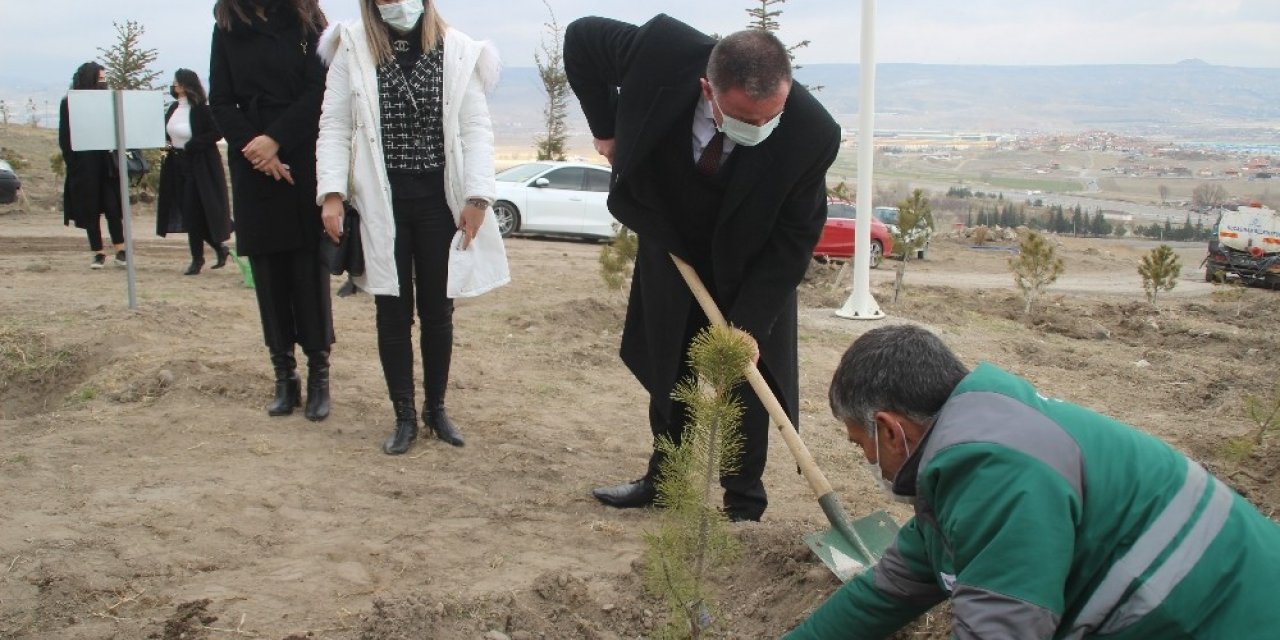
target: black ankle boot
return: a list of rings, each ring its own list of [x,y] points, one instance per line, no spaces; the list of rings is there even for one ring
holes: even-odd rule
[[[204,259],[193,259],[189,266],[183,274],[190,276],[199,274],[204,264]]]
[[[210,269],[218,269],[222,268],[226,265],[230,252],[228,248],[225,244],[220,244],[216,249],[217,254],[215,263]]]
[[[321,421],[328,417],[330,411],[329,372],[328,351],[314,351],[308,353],[308,367],[307,398],[305,410],[305,415],[308,420],[315,421]]]
[[[412,398],[408,399],[392,401],[396,416],[395,431],[384,443],[383,452],[389,455],[399,455],[408,451],[418,434],[417,423],[417,415]]]
[[[447,415],[443,402],[433,404],[429,400],[424,406],[423,422],[440,440],[457,447],[463,447],[466,441]]]
[[[267,406],[267,411],[270,416],[283,416],[292,414],[293,410],[301,404],[300,381],[296,372],[296,360],[291,352],[282,352],[272,351],[271,358],[275,373],[275,396],[272,402]]]

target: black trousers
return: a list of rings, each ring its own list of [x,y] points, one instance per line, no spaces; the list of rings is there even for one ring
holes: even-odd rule
[[[720,477],[721,485],[725,491],[723,501],[724,507],[738,515],[759,519],[767,507],[767,495],[762,478],[767,462],[769,427],[768,414],[754,390],[744,382],[733,391],[744,408],[740,430],[743,439],[742,454],[737,473]],[[655,443],[646,475],[651,480],[658,478],[665,455],[656,447],[657,439],[662,436],[679,445],[689,418],[687,406],[682,402],[669,400],[672,389],[661,395],[651,395],[649,407],[649,420]],[[711,323],[695,303],[686,324],[685,351],[695,335]],[[693,374],[687,358],[681,357],[677,381],[683,380]],[[670,413],[663,413],[668,406]]]
[[[420,349],[423,371],[423,386],[428,406],[443,406],[450,368],[453,339],[453,300],[447,297],[446,290],[450,242],[457,229],[453,216],[445,200],[442,180],[434,180],[428,196],[393,199],[393,214],[396,226],[395,257],[399,286],[399,296],[375,295],[377,333],[380,358],[391,401],[414,399],[412,328],[415,308],[421,323]]]
[[[106,216],[109,235],[114,246],[124,244],[123,214],[119,210],[118,204],[113,212],[110,207],[105,211],[94,216],[92,221],[85,228],[91,250],[97,253],[102,253],[104,248],[101,226],[101,218]],[[118,191],[105,187],[103,189],[102,199],[112,198],[119,199]]]
[[[319,259],[315,243],[311,243],[303,249],[249,257],[266,345],[273,352],[293,352],[295,345],[300,344],[305,352],[327,351],[335,340],[333,328],[330,293],[330,274]]]

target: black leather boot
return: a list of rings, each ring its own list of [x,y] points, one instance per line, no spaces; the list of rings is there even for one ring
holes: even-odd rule
[[[394,400],[393,405],[396,416],[395,431],[384,443],[383,452],[389,455],[399,455],[407,452],[418,435],[417,416],[412,397],[406,399]]]
[[[312,351],[308,354],[308,367],[307,398],[305,410],[305,415],[308,420],[315,421],[321,421],[328,417],[330,410],[330,396],[329,385],[330,371],[328,358],[329,351]]]
[[[447,415],[443,402],[439,401],[434,403],[429,400],[424,404],[423,419],[424,425],[432,431],[438,439],[456,447],[463,447],[466,441]]]
[[[275,373],[275,396],[272,402],[267,406],[267,411],[270,416],[283,416],[292,414],[293,410],[301,404],[300,382],[296,372],[296,361],[292,351],[286,352],[272,350],[271,358]]]
[[[190,276],[199,274],[204,264],[204,260],[201,258],[193,258],[193,259],[189,266],[183,274]]]
[[[218,269],[222,268],[226,265],[230,252],[228,248],[225,244],[219,244],[216,249],[216,261],[214,265],[209,268],[214,269]]]

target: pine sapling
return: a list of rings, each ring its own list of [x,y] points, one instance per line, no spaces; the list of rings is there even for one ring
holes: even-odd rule
[[[897,206],[899,211],[897,230],[893,235],[894,247],[902,257],[896,273],[893,301],[897,302],[905,275],[908,262],[929,239],[929,235],[921,229],[923,224],[932,229],[932,212],[928,197],[924,197],[922,189],[915,189],[909,198],[900,202]]]
[[[701,331],[692,341],[688,356],[695,374],[680,383],[672,397],[687,407],[687,425],[679,444],[660,437],[658,447],[664,456],[657,485],[657,503],[663,510],[659,532],[646,532],[645,579],[650,591],[663,596],[672,612],[661,638],[702,638],[715,623],[716,611],[706,576],[736,558],[738,545],[727,527],[726,515],[717,507],[720,477],[738,471],[742,452],[741,421],[743,409],[737,395],[752,356],[752,348],[742,336],[728,329],[712,327]]]
[[[1257,428],[1253,440],[1255,445],[1261,445],[1266,434],[1280,425],[1280,382],[1277,382],[1270,396],[1265,398],[1261,398],[1251,394],[1246,397],[1246,413]]]
[[[1045,237],[1032,231],[1019,245],[1019,255],[1009,258],[1009,265],[1017,285],[1024,297],[1024,314],[1029,315],[1034,304],[1047,286],[1055,282],[1064,270],[1064,260],[1056,254],[1056,249]]]
[[[638,236],[626,227],[614,222],[615,235],[610,243],[602,247],[599,259],[601,267],[601,274],[608,290],[625,292],[632,273],[632,267],[638,251]]]
[[[1143,281],[1143,285],[1148,301],[1154,306],[1157,300],[1157,296],[1160,291],[1170,291],[1176,286],[1181,270],[1180,259],[1170,246],[1162,244],[1143,257],[1138,269]]]

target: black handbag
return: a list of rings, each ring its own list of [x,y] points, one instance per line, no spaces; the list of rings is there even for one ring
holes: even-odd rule
[[[352,277],[363,276],[365,269],[365,264],[361,238],[359,214],[355,208],[344,202],[343,231],[339,242],[335,243],[328,235],[322,232],[319,246],[322,260],[332,275],[341,275],[345,273]]]
[[[141,150],[133,149],[128,149],[126,153],[126,158],[127,172],[131,178],[139,177],[147,174],[150,168],[149,164]]]

